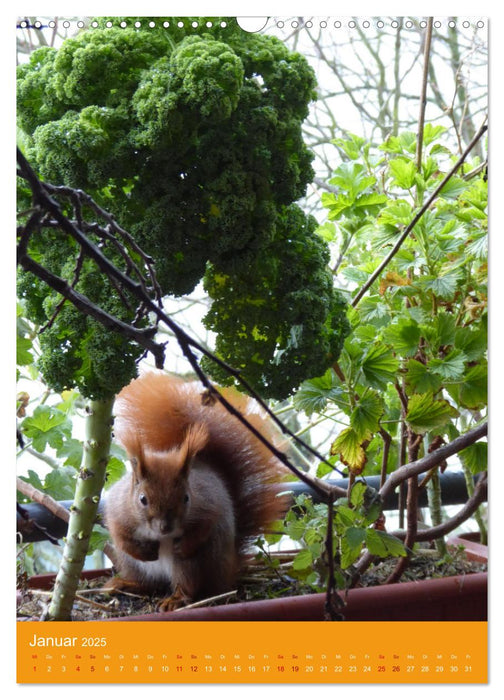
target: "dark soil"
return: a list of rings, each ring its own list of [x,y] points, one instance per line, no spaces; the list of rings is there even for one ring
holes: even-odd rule
[[[149,596],[130,593],[112,593],[102,590],[108,579],[103,577],[87,581],[83,581],[74,605],[73,620],[82,621],[156,613],[164,596]],[[216,605],[259,599],[282,597],[312,593],[315,589],[285,575],[279,575],[263,569],[260,573],[255,566],[252,576],[246,572],[236,591],[205,604]],[[414,556],[402,576],[400,581],[408,581],[465,574],[487,570],[487,564],[467,560],[462,551],[452,552],[450,557],[440,561],[434,550],[424,550]],[[18,585],[17,620],[38,620],[43,619],[49,600],[49,592],[34,590],[30,588],[28,580],[19,580]],[[395,568],[396,559],[382,561],[371,567],[364,573],[359,582],[358,586],[371,586],[383,584]]]

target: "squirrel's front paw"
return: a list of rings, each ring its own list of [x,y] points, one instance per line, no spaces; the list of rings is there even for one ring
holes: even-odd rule
[[[144,593],[145,591],[141,584],[136,581],[123,578],[119,576],[113,576],[104,585],[103,589],[111,593],[120,593],[124,592],[135,593]]]
[[[168,597],[162,600],[159,606],[159,611],[166,612],[173,611],[179,608],[183,607],[191,602],[191,598],[184,593],[180,586],[177,586],[172,594]]]
[[[125,550],[130,556],[141,561],[156,561],[159,557],[159,549],[160,545],[159,541],[153,540],[131,540]]]

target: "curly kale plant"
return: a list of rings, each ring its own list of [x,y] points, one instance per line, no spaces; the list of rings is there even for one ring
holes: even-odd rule
[[[304,379],[321,373],[336,359],[348,329],[341,299],[331,284],[326,247],[314,233],[314,223],[293,203],[303,195],[312,176],[311,155],[302,141],[301,126],[315,93],[315,77],[305,59],[275,38],[242,32],[235,20],[213,21],[210,29],[199,17],[197,29],[190,18],[169,18],[169,28],[162,27],[163,18],[156,18],[156,28],[123,28],[116,27],[89,29],[65,41],[59,50],[44,47],[34,52],[29,62],[18,67],[18,124],[24,135],[24,152],[43,180],[84,190],[114,215],[156,263],[156,274],[164,294],[189,294],[202,279],[214,302],[205,321],[217,335],[217,353],[266,395],[282,398]],[[98,384],[108,381],[98,366],[114,347],[129,362],[136,354],[103,329],[99,338],[86,320],[82,329],[65,317],[40,337],[45,354],[42,366],[48,377],[60,374],[62,383],[71,382],[99,394]],[[33,283],[21,275],[20,291],[31,307],[47,314],[54,301],[43,283]],[[52,240],[40,240],[35,252],[42,261],[55,261],[58,275],[71,256],[55,231]],[[90,291],[112,303],[113,293],[97,284]],[[91,367],[95,375],[89,387],[81,378]],[[79,284],[86,285],[86,270],[81,271]],[[58,341],[64,353],[57,352]]]

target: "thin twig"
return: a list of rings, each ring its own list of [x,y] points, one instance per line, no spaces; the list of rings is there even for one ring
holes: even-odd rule
[[[430,53],[433,23],[433,18],[429,16],[426,30],[424,44],[424,60],[419,112],[416,157],[416,163],[417,171],[421,172],[422,158],[423,139],[424,129],[426,104],[427,88],[429,71]]]
[[[202,607],[236,595],[238,591],[236,590],[232,590],[221,594],[191,603],[187,605],[177,609],[173,612],[181,611],[185,611],[191,609]]]

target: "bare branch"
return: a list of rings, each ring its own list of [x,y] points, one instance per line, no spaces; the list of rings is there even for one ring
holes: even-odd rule
[[[380,495],[384,498],[399,485],[408,479],[432,468],[476,442],[487,435],[488,428],[488,424],[485,422],[454,439],[452,442],[442,446],[433,452],[415,461],[401,467],[391,474],[383,486],[380,490]]]

